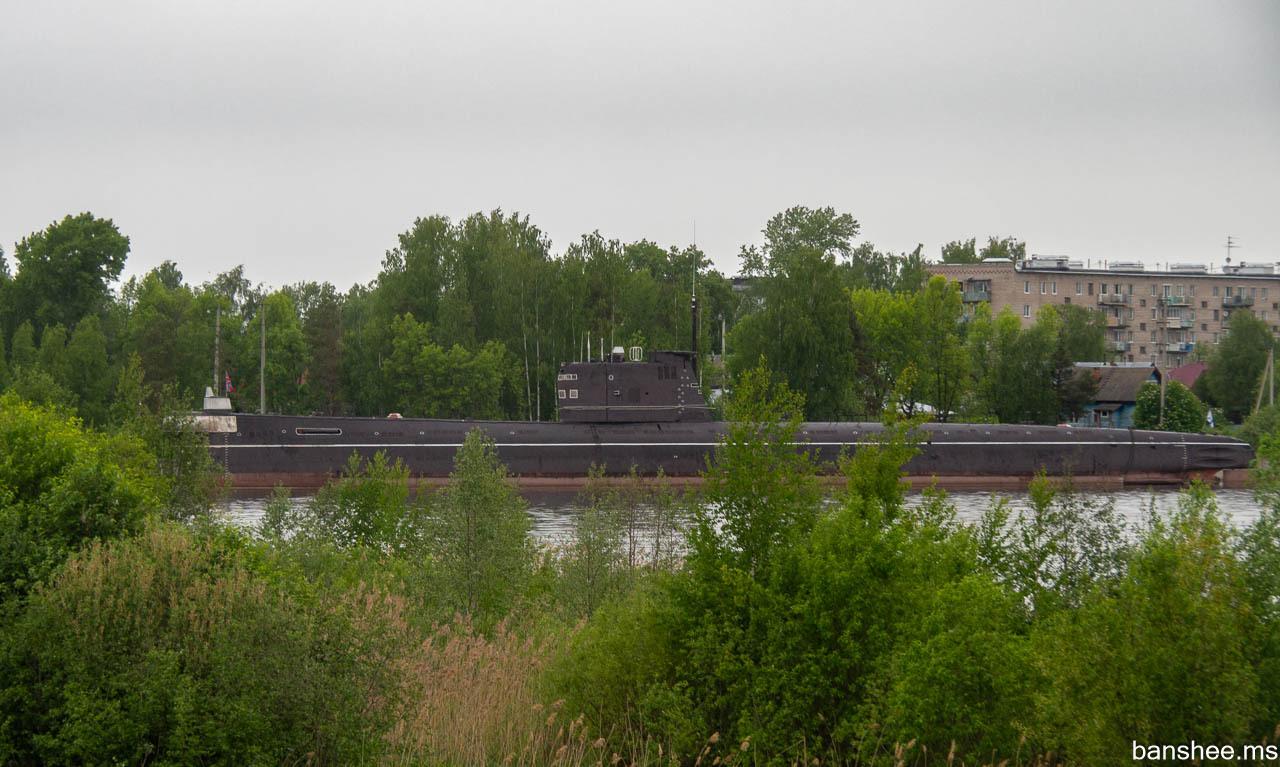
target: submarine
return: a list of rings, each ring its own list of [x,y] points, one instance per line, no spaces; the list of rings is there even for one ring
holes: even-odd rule
[[[729,424],[712,420],[698,383],[696,352],[615,348],[604,359],[560,364],[556,384],[559,421],[546,422],[357,417],[301,416],[233,413],[229,399],[206,392],[204,410],[194,416],[196,427],[208,434],[210,451],[233,489],[315,488],[342,472],[353,453],[370,460],[378,451],[406,466],[415,485],[447,482],[456,452],[471,429],[482,429],[494,440],[500,460],[522,488],[568,489],[581,485],[593,467],[603,467],[605,476],[621,478],[635,469],[643,477],[663,476],[685,484],[696,484]],[[1068,478],[1077,486],[1114,488],[1153,485],[1183,485],[1195,479],[1214,481],[1226,470],[1247,468],[1255,455],[1247,442],[1223,436],[1145,430],[999,424],[929,423],[918,428],[919,451],[902,469],[914,487],[933,485],[953,490],[1023,486],[1039,474]],[[796,435],[795,449],[809,451],[828,477],[839,480],[836,462],[841,453],[876,441],[885,427],[877,422],[804,422]]]

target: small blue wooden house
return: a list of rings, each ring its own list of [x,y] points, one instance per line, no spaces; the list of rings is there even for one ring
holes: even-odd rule
[[[1162,379],[1162,372],[1154,365],[1117,365],[1084,363],[1076,365],[1077,375],[1091,375],[1098,384],[1097,394],[1082,416],[1074,425],[1085,427],[1116,428],[1132,428],[1137,393],[1142,384],[1149,381],[1159,384]]]

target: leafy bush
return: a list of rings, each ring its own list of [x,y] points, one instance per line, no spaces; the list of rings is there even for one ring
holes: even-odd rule
[[[1208,408],[1188,387],[1177,381],[1169,381],[1165,384],[1163,421],[1161,417],[1161,402],[1160,385],[1153,382],[1143,383],[1138,390],[1134,415],[1134,428],[1197,433],[1207,428],[1207,417]]]
[[[163,499],[163,486],[153,474],[153,462],[139,441],[123,436],[108,437],[83,430],[76,418],[23,401],[11,392],[0,397],[0,598],[23,593],[46,576],[84,542],[127,535],[140,530],[145,513],[158,509]]]
[[[50,582],[33,591],[26,609],[6,626],[0,663],[0,709],[6,725],[0,732],[0,761],[7,763],[132,763],[345,764],[377,753],[390,716],[397,712],[397,691],[386,660],[398,656],[403,633],[385,596],[370,592],[333,596],[256,574],[244,539],[230,533],[204,538],[178,527],[157,524],[133,540],[96,544],[72,558]]]
[[[1255,718],[1258,680],[1249,659],[1250,621],[1241,565],[1230,548],[1227,529],[1207,489],[1201,486],[1181,498],[1179,509],[1167,523],[1155,519],[1143,534],[1126,573],[1118,583],[1092,589],[1078,609],[1058,613],[1033,629],[1032,645],[1040,681],[1034,691],[1033,731],[1045,746],[1081,764],[1115,763],[1131,742],[1157,744],[1246,742]]]

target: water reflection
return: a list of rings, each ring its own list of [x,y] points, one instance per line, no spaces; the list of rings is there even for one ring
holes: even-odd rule
[[[573,492],[525,492],[534,535],[539,541],[554,546],[564,545],[571,537],[578,511],[578,495]],[[1128,490],[1108,493],[1080,492],[1081,498],[1099,502],[1114,501],[1116,514],[1125,521],[1128,530],[1133,531],[1141,528],[1153,503],[1158,514],[1165,516],[1177,506],[1177,490],[1157,489],[1153,490]],[[948,499],[956,508],[959,519],[966,522],[976,522],[990,505],[994,496],[1006,498],[1015,515],[1030,508],[1030,499],[1026,492],[1002,492],[997,493],[977,492],[957,492],[948,494]],[[1240,529],[1248,528],[1258,519],[1261,509],[1249,489],[1223,489],[1215,492],[1217,502],[1232,524]],[[260,497],[233,498],[224,506],[223,514],[232,524],[247,528],[256,528],[262,518],[266,498]],[[925,497],[913,492],[907,499],[908,506],[918,506]],[[639,536],[644,539],[652,533],[642,514]],[[294,497],[293,503],[304,503],[306,498]]]

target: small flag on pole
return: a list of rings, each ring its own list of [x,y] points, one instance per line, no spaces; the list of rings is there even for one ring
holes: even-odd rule
[[[229,374],[225,374],[225,385],[226,393],[228,394],[234,391],[234,388],[230,379]]]

